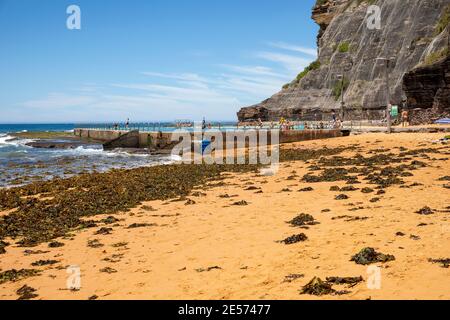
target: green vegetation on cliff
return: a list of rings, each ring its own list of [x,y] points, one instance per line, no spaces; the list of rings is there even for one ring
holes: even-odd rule
[[[432,53],[427,56],[422,64],[422,66],[432,65],[433,64],[442,60],[446,57],[450,55],[450,48],[446,47],[438,51]]]
[[[303,78],[311,71],[319,69],[321,65],[320,61],[317,60],[313,62],[308,66],[300,73],[298,75],[296,79],[297,84],[302,78]]]
[[[350,82],[349,79],[348,79],[344,77],[343,81],[337,81],[333,88],[332,93],[336,101],[340,98],[343,92],[345,92],[349,86]]]
[[[443,13],[436,26],[434,34],[436,36],[443,32],[450,23],[450,5],[448,5],[443,11]]]

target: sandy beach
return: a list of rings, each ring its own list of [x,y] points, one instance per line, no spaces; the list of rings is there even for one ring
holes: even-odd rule
[[[221,173],[223,180],[207,182],[189,191],[189,195],[176,201],[169,199],[145,201],[131,209],[82,218],[96,223],[94,228],[78,228],[54,240],[64,246],[49,247],[49,240],[28,248],[16,245],[21,238],[4,237],[4,241],[10,244],[0,256],[0,299],[16,299],[21,295],[16,292],[25,285],[34,289],[35,299],[282,299],[292,300],[315,299],[450,299],[450,271],[449,266],[450,250],[450,145],[432,142],[444,137],[442,133],[412,133],[392,134],[375,133],[347,137],[298,143],[282,146],[295,151],[343,148],[338,154],[313,157],[306,161],[282,161],[278,174],[266,176],[252,172]],[[318,296],[299,293],[315,276],[325,281],[328,277],[360,277],[364,280],[351,285],[330,284],[334,293]],[[349,261],[364,248],[373,248],[380,253],[394,256],[395,260],[364,265]],[[67,288],[69,266],[80,267],[82,288],[73,291]],[[303,213],[310,215],[315,219],[298,227],[287,223]],[[36,270],[32,276],[20,275],[16,278],[6,277],[5,272],[12,269]],[[373,266],[379,267],[381,281],[375,289],[369,285]],[[300,233],[308,238],[291,244],[282,241]],[[323,172],[337,168],[346,170],[328,176]],[[0,213],[0,217],[6,217],[15,210],[11,208]],[[380,175],[370,175],[380,171],[388,178],[380,182]],[[37,195],[38,202],[47,199]],[[371,159],[357,163],[356,159]]]

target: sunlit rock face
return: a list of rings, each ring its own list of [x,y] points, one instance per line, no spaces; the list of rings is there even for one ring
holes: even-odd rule
[[[258,118],[265,120],[276,120],[283,117],[311,120],[330,119],[332,110],[339,110],[341,102],[340,88],[344,87],[345,91],[346,118],[361,119],[380,119],[384,117],[387,102],[386,93],[386,62],[379,58],[392,58],[389,72],[391,99],[392,103],[401,105],[405,101],[414,101],[407,97],[407,93],[418,90],[408,90],[408,84],[404,85],[403,80],[406,74],[430,60],[429,56],[442,51],[447,45],[448,28],[437,33],[437,27],[449,4],[449,0],[330,0],[320,1],[313,9],[313,18],[320,26],[318,38],[318,63],[299,81],[295,80],[270,98],[256,105],[240,109],[238,116],[240,121],[256,120]],[[372,15],[367,13],[370,5],[377,5],[381,10],[381,29],[368,28],[368,23]],[[416,108],[427,108],[417,100]],[[339,81],[339,75],[344,75],[344,81]]]

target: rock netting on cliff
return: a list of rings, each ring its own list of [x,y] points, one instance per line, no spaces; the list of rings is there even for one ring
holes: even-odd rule
[[[393,58],[389,71],[391,99],[392,103],[401,105],[405,100],[414,101],[405,95],[415,90],[405,90],[403,79],[406,74],[433,56],[444,53],[447,45],[447,29],[436,31],[450,1],[446,0],[325,0],[318,3],[313,9],[313,18],[320,26],[318,38],[318,59],[299,77],[270,98],[254,106],[243,108],[237,113],[240,121],[255,120],[259,118],[266,120],[276,120],[282,117],[305,120],[319,120],[331,118],[331,111],[340,109],[340,95],[343,90],[346,107],[346,117],[353,119],[381,119],[385,116],[386,102],[386,86],[385,73],[386,63],[380,58]],[[369,5],[377,5],[381,10],[381,29],[371,29],[367,26]],[[344,81],[340,80],[339,75],[344,75]],[[419,108],[425,108],[425,105],[415,105]],[[441,99],[442,103],[448,100]]]

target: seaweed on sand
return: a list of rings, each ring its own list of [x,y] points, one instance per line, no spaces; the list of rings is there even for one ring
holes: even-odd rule
[[[0,254],[5,254],[6,252],[5,248],[10,244],[4,241],[0,241]]]
[[[329,148],[325,147],[320,149],[282,149],[280,155],[280,162],[295,161],[308,161],[314,159],[318,159],[322,157],[330,156],[339,154],[346,151],[354,150],[356,148],[352,146],[348,147]]]
[[[309,174],[304,175],[303,179],[301,179],[305,182],[309,183],[328,182],[343,181],[347,181],[352,178],[352,177],[348,175],[348,170],[344,168],[327,168],[319,175],[318,176]]]
[[[300,294],[303,295],[307,294],[310,295],[320,296],[334,294],[337,292],[333,289],[331,284],[328,283],[323,281],[319,278],[318,277],[314,277],[310,282],[301,289]]]
[[[441,264],[442,266],[440,267],[445,268],[450,268],[450,258],[446,258],[448,259],[429,259],[429,262],[437,264]]]
[[[29,300],[38,297],[38,296],[36,293],[35,295],[36,289],[33,288],[28,286],[29,285],[25,285],[16,291],[16,292],[19,296],[18,300]]]
[[[371,248],[365,248],[362,250],[357,254],[352,257],[350,261],[352,261],[358,264],[363,265],[369,265],[374,263],[383,262],[381,263],[392,261],[396,260],[394,259],[396,258],[392,255],[387,255],[380,253],[376,252],[375,249]]]
[[[15,211],[5,216],[0,217],[0,240],[7,238],[20,239],[19,243],[23,246],[35,246],[43,242],[47,242],[62,236],[83,224],[82,218],[104,214],[113,214],[126,211],[147,201],[160,200],[166,201],[175,198],[189,195],[193,189],[221,178],[221,174],[227,172],[256,172],[258,165],[191,165],[182,164],[164,166],[146,167],[128,170],[114,170],[104,173],[83,174],[66,179],[56,179],[46,182],[36,182],[32,184],[20,187],[0,190],[0,211],[15,209]],[[44,194],[46,198],[38,200],[35,196]]]
[[[311,192],[315,190],[311,187],[305,187],[307,188],[303,188],[298,191],[300,192]]]
[[[106,267],[99,270],[101,271],[99,272],[111,274],[113,273],[117,273],[117,270],[114,269],[110,267]]]
[[[337,285],[341,285],[346,284],[352,287],[365,280],[360,276],[361,277],[327,277],[326,280],[329,284],[330,283]]]
[[[95,240],[89,240],[87,246],[91,248],[99,248],[104,247],[104,244],[100,243],[101,242],[97,239],[93,239]]]
[[[306,214],[302,213],[287,223],[294,227],[309,226],[311,226],[319,224],[315,219],[314,217],[308,214]]]
[[[103,227],[101,228],[95,232],[95,235],[109,235],[111,234],[113,230],[112,228],[107,228]]]
[[[286,244],[284,245],[290,245],[295,244],[297,243],[306,241],[308,239],[306,235],[303,233],[295,235],[294,235],[287,238],[279,242]]]
[[[64,246],[66,244],[56,241],[52,241],[54,242],[50,242],[48,245],[49,248],[59,248]],[[24,245],[25,247],[25,244]]]
[[[60,261],[54,260],[38,260],[40,261],[33,262],[31,265],[35,267],[40,266],[45,266],[57,264]]]
[[[425,207],[417,211],[416,213],[420,215],[430,215],[434,214],[434,210],[427,206],[425,206]]]
[[[148,227],[152,227],[157,226],[156,224],[152,223],[153,224],[145,223],[135,223],[130,225],[126,228],[128,229],[132,229]]]
[[[283,282],[284,283],[290,283],[301,278],[304,278],[304,274],[290,274],[286,276]]]
[[[248,204],[248,202],[244,200],[239,201],[235,202],[231,205],[236,206],[247,206]]]
[[[14,282],[27,278],[39,275],[41,273],[39,270],[31,269],[19,269],[21,270],[11,269],[13,270],[8,270],[0,273],[0,284],[3,284],[7,282]]]

